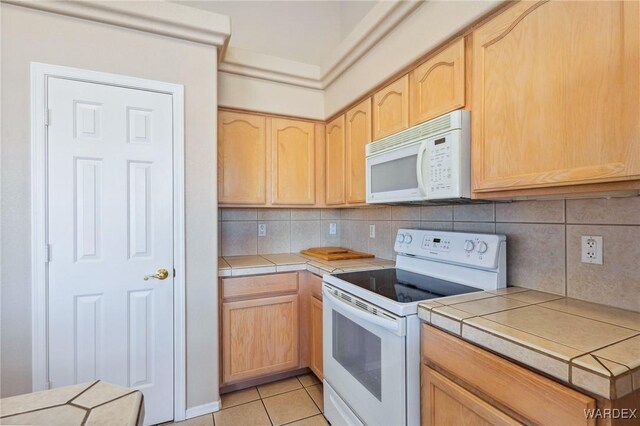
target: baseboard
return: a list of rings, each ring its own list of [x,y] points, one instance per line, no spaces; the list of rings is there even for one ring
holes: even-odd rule
[[[188,419],[219,411],[221,408],[221,401],[219,400],[214,402],[205,404],[190,408],[186,409],[186,419]]]

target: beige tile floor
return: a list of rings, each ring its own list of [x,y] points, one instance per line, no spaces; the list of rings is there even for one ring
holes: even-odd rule
[[[322,383],[312,374],[308,374],[283,380],[222,395],[222,411],[172,424],[183,426],[265,426],[280,425],[303,426],[316,426],[329,425],[323,415],[323,402]]]

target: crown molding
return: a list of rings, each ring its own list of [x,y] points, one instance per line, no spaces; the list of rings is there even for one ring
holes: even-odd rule
[[[231,24],[228,16],[195,9],[181,5],[164,1],[156,1],[152,2],[138,1],[125,2],[117,1],[52,1],[30,0],[0,0],[4,3],[112,25],[183,40],[216,47],[219,53],[219,58],[223,58],[231,31]]]
[[[246,77],[256,78],[275,82],[284,83],[307,88],[318,89],[322,89],[321,85],[320,70],[319,66],[286,59],[270,55],[253,52],[239,48],[229,47],[219,67],[219,71]]]
[[[325,66],[322,67],[321,78],[323,90],[379,42],[384,37],[401,23],[408,15],[425,2],[424,0],[417,1],[394,0],[390,1],[380,1],[363,19],[337,48]]]
[[[379,1],[373,8],[336,49],[325,65],[319,66],[281,58],[235,48],[229,48],[224,56],[219,68],[220,71],[241,76],[255,78],[312,89],[323,90],[364,55],[379,41],[403,21],[406,16],[425,2],[423,1],[389,0],[391,1]]]

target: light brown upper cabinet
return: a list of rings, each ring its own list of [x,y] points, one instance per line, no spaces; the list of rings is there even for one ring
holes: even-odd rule
[[[375,140],[408,128],[409,124],[409,76],[405,75],[373,95],[373,139]]]
[[[365,145],[371,142],[371,98],[368,98],[351,109],[346,114],[345,126],[346,156],[346,165],[347,170],[346,175],[347,202],[353,204],[366,202],[366,181],[365,158]]]
[[[473,35],[472,152],[473,187],[476,198],[484,193],[511,190],[633,180],[640,179],[640,54],[640,2],[589,2],[541,1],[517,3],[474,31]]]
[[[262,116],[224,111],[220,111],[218,115],[218,187],[220,203],[235,204],[263,204],[267,201],[266,190],[267,146],[266,119]]]
[[[313,205],[315,201],[315,127],[314,123],[302,121],[277,118],[272,118],[271,122],[272,170],[272,203],[279,205]]]
[[[410,125],[414,125],[428,120],[465,106],[465,47],[464,38],[460,38],[442,51],[418,67],[410,73]]]
[[[326,183],[325,187],[326,201],[326,205],[336,205],[345,203],[345,116],[341,115],[326,126],[326,164],[325,169]]]

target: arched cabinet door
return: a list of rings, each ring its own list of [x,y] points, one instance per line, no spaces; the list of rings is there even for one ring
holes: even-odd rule
[[[326,162],[325,169],[325,175],[326,179],[325,188],[326,205],[339,205],[345,203],[345,118],[346,116],[342,115],[326,125],[326,153],[325,158]]]
[[[346,113],[345,122],[346,164],[346,180],[347,202],[351,204],[358,204],[365,203],[366,199],[366,180],[365,145],[371,142],[371,98],[368,98],[351,109]]]
[[[315,204],[315,124],[310,122],[277,118],[272,118],[271,124],[272,205],[311,205]]]
[[[405,75],[373,95],[373,139],[375,140],[408,128],[409,124],[409,76]]]
[[[460,38],[442,51],[413,70],[410,75],[410,125],[418,124],[455,110],[465,107],[465,38]]]
[[[590,2],[554,1],[527,2],[518,2],[473,32],[472,158],[473,189],[476,195],[487,192],[632,180],[640,178],[640,48],[639,3],[622,1]]]
[[[265,204],[267,200],[266,191],[267,147],[266,120],[264,116],[224,111],[219,111],[218,116],[218,197],[220,204]]]

